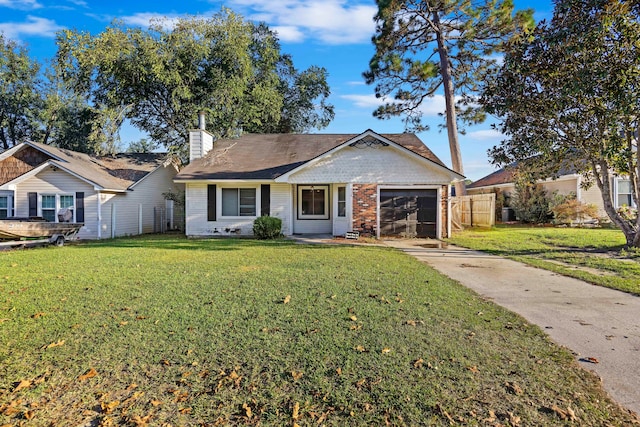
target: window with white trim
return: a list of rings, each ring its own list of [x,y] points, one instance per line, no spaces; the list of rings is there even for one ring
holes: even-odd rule
[[[631,181],[628,179],[619,179],[617,182],[617,207],[626,206],[633,207],[632,188]]]
[[[221,194],[222,200],[222,216],[236,217],[239,216],[256,216],[256,188],[222,188]]]
[[[3,219],[7,218],[11,216],[11,210],[12,208],[10,198],[9,196],[0,196],[0,219]]]
[[[346,187],[342,186],[337,187],[337,193],[338,198],[337,203],[338,217],[346,217]]]
[[[70,222],[75,222],[75,196],[67,194],[42,194],[39,201],[40,203],[40,216],[50,222],[58,222],[58,212],[62,209],[69,209],[72,214]]]
[[[56,195],[41,195],[41,212],[40,216],[46,220],[50,222],[56,222]]]
[[[299,219],[329,219],[329,201],[328,197],[329,191],[329,186],[314,186],[298,186],[298,213]]]

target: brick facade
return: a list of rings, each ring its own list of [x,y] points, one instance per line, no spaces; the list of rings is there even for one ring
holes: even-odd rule
[[[354,184],[353,187],[352,223],[354,231],[367,232],[374,230],[375,235],[377,214],[376,216],[377,202],[377,184]]]

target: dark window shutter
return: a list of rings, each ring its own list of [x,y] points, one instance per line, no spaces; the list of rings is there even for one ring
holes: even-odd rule
[[[37,193],[35,192],[29,192],[28,195],[28,216],[31,217],[36,217],[37,215]]]
[[[76,222],[83,222],[85,221],[84,216],[84,192],[76,192]]]
[[[265,185],[261,185],[261,216],[269,216],[270,214],[270,185],[268,184],[263,184]]]
[[[216,221],[216,185],[207,185],[207,221]]]

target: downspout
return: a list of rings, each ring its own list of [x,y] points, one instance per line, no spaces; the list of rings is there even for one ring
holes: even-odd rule
[[[102,222],[101,224],[102,218],[102,213],[101,209],[102,205],[101,200],[102,192],[101,194],[98,190],[97,193],[97,200],[98,204],[97,209],[97,221],[98,225],[97,230],[97,238],[100,240],[102,236],[101,229],[102,231]]]

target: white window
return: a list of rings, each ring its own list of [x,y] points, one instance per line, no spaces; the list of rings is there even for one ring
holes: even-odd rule
[[[70,222],[75,222],[75,196],[66,194],[42,194],[40,200],[40,216],[50,222],[58,222],[58,212],[62,209],[66,209],[70,210],[72,214],[72,218]]]
[[[328,197],[329,191],[329,186],[314,186],[298,186],[298,215],[300,219],[329,219],[329,201]]]
[[[341,186],[337,188],[338,194],[338,198],[337,202],[338,214],[337,212],[338,217],[346,217],[346,187],[342,186]]]
[[[617,207],[626,206],[633,207],[634,205],[632,195],[632,187],[630,179],[619,179],[617,182]]]
[[[11,200],[9,196],[0,196],[0,219],[4,219],[9,217],[12,216],[11,213],[12,206],[11,205]]]
[[[42,195],[41,200],[41,212],[40,216],[46,220],[50,222],[56,222],[56,195]]]
[[[222,188],[222,216],[256,216],[256,188]]]

